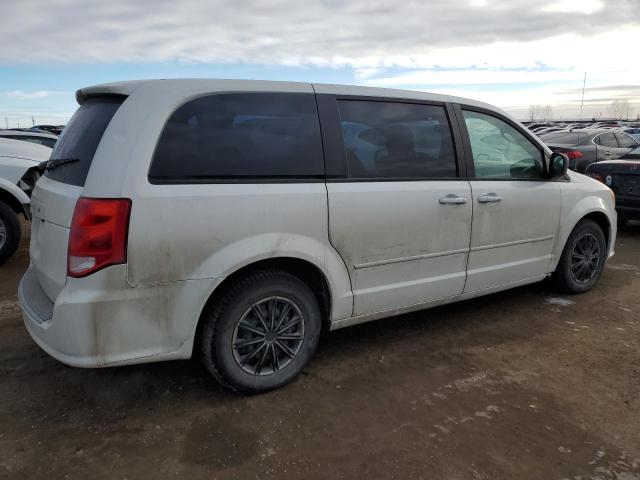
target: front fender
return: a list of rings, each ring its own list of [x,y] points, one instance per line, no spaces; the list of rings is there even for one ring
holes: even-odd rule
[[[30,200],[26,193],[21,190],[18,186],[5,179],[0,177],[0,190],[7,192],[10,196],[14,198],[21,206],[25,215],[29,216],[28,205],[30,204]]]
[[[557,240],[554,246],[554,258],[552,267],[552,271],[554,271],[559,261],[569,236],[579,222],[589,214],[598,213],[605,215],[609,224],[608,236],[609,242],[609,256],[613,255],[616,233],[617,215],[612,201],[608,202],[604,195],[598,194],[592,194],[581,199],[574,204],[562,215]]]

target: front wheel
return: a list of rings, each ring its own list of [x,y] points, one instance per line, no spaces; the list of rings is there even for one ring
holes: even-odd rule
[[[606,241],[602,229],[596,222],[587,219],[581,221],[574,229],[568,239],[553,277],[557,286],[563,291],[569,293],[582,293],[588,291],[598,282],[603,270],[607,255]]]
[[[308,286],[297,277],[287,272],[276,270],[264,270],[247,275],[228,288],[205,316],[201,338],[202,357],[207,368],[218,381],[231,390],[241,393],[257,393],[278,388],[290,382],[304,367],[315,351],[321,331],[321,313],[315,296]]]
[[[20,223],[17,214],[8,206],[0,201],[0,265],[7,261],[14,253],[18,248],[21,236],[21,232]]]

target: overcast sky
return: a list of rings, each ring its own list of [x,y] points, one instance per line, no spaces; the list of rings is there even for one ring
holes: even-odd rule
[[[0,123],[30,125],[32,114],[37,123],[64,123],[76,108],[73,92],[84,85],[135,78],[193,77],[256,78],[358,84],[451,93],[486,101],[506,109],[519,118],[525,118],[530,104],[552,104],[555,118],[578,117],[584,72],[588,72],[583,117],[605,116],[613,99],[629,99],[636,114],[640,113],[640,0],[343,0],[222,0],[110,0],[106,2],[74,0],[22,0],[2,3],[0,26]]]

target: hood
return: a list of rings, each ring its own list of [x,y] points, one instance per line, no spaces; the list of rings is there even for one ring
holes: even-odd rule
[[[0,159],[7,158],[20,159],[28,161],[32,163],[39,163],[49,159],[52,151],[52,149],[45,146],[26,141],[2,138],[0,138]]]
[[[0,138],[0,181],[6,181],[16,186],[20,180],[27,171],[37,166],[40,162],[48,160],[51,154],[52,149],[41,145],[19,140],[5,139]]]

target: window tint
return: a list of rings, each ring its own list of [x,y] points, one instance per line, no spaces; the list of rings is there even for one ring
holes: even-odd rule
[[[340,119],[348,167],[348,177],[353,178],[410,178],[457,177],[456,159],[449,125],[444,107],[403,103],[355,100],[357,101],[338,101]]]
[[[83,186],[99,143],[111,119],[126,97],[120,96],[102,96],[88,98],[80,107],[73,116],[58,139],[51,155],[51,159],[70,158],[78,158],[78,162],[66,164],[45,172],[45,176],[61,182],[79,186]]]
[[[486,114],[464,110],[463,113],[470,140],[475,169],[475,177],[480,178],[515,178],[520,179],[541,178],[543,172],[542,153],[540,149],[516,129],[507,123],[495,117]]]
[[[5,136],[2,138],[8,138],[16,140],[20,140],[45,146],[50,148],[54,148],[56,141],[56,139],[44,137],[30,136]]]
[[[539,136],[544,142],[548,144],[569,145],[580,145],[590,138],[589,136],[584,133],[576,132],[555,132],[553,133],[543,134]]]
[[[614,134],[612,133],[604,133],[597,137],[596,138],[596,143],[602,146],[607,147],[614,148],[618,148],[619,146]]]
[[[173,113],[166,124],[159,140],[149,174],[151,181],[192,180],[246,178],[319,178],[324,176],[324,169],[320,131],[314,95],[308,94],[256,93],[208,95],[188,102]]]
[[[631,137],[623,133],[616,133],[615,135],[617,139],[620,146],[620,147],[625,148],[634,148],[637,144],[637,142]]]

